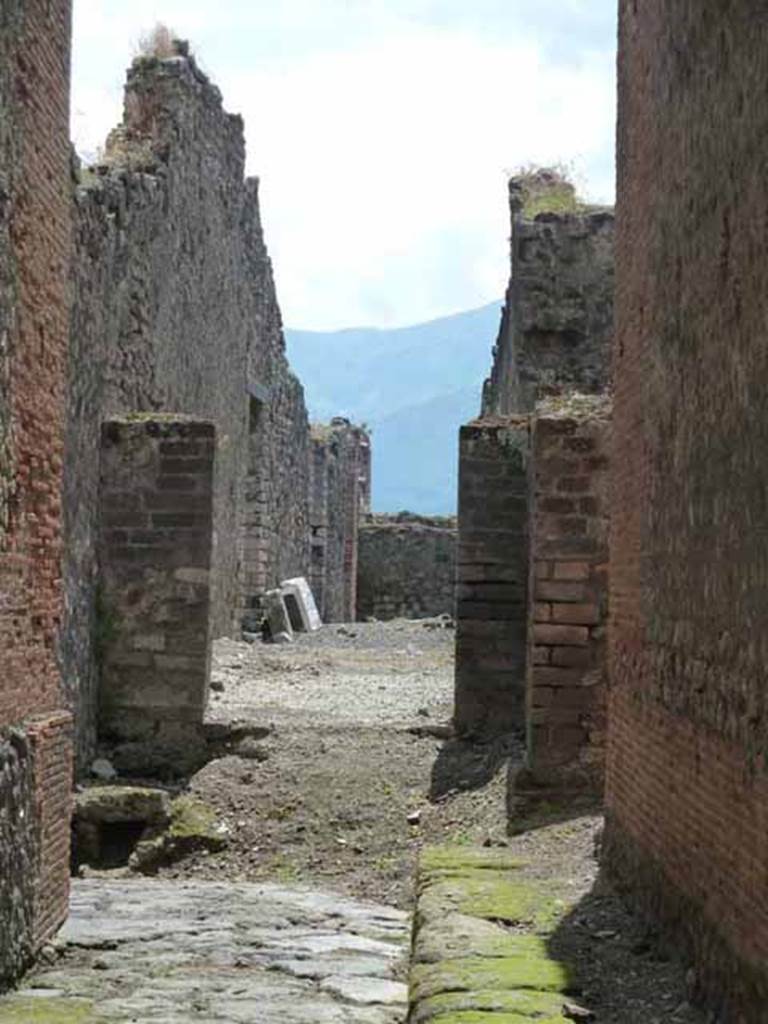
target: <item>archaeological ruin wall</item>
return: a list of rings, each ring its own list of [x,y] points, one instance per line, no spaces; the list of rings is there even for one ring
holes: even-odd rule
[[[444,615],[453,616],[455,611],[456,521],[454,517],[431,517],[401,513],[392,515],[378,514],[366,517],[360,524],[358,547],[357,592],[357,620],[364,621],[368,619],[388,620],[399,617],[422,618]]]
[[[481,416],[460,431],[455,718],[458,731],[465,735],[526,730],[528,738],[527,788],[574,788],[578,778],[587,792],[599,789],[604,747],[604,642],[607,512],[603,495],[610,414],[599,398],[610,389],[609,353],[613,344],[613,211],[579,204],[572,186],[554,172],[544,170],[511,180],[509,193],[512,218],[511,277],[490,376],[484,387]]]
[[[0,8],[0,989],[13,981],[67,916],[69,864],[69,817],[72,765],[72,725],[58,667],[58,643],[62,612],[61,573],[61,486],[64,419],[64,379],[69,316],[68,269],[70,251],[69,158],[68,134],[70,10],[69,0],[6,0]]]
[[[768,22],[751,4],[652,0],[639,4],[625,0],[620,5],[618,180],[620,231],[617,256],[617,321],[611,547],[610,697],[605,862],[611,876],[696,959],[691,973],[693,993],[707,998],[718,1020],[764,1021],[768,982],[768,924],[765,865],[768,860],[768,723],[766,703],[768,536],[765,527],[768,488],[766,390],[768,380],[765,156],[768,108],[752,99],[768,75]]]
[[[484,384],[482,411],[484,415],[503,415],[532,411],[539,396],[570,391],[599,394],[607,389],[610,375],[610,352],[613,335],[614,242],[614,215],[611,208],[586,206],[578,202],[573,186],[554,171],[542,170],[509,180],[509,199],[511,214],[510,256],[511,272],[489,379]]]
[[[370,439],[365,430],[342,417],[336,417],[328,424],[314,424],[311,429],[310,499],[310,581],[321,618],[327,622],[354,621],[356,616],[357,592],[358,539],[361,517],[368,512],[370,501]]]
[[[83,762],[93,747],[99,664],[94,638],[99,633],[98,504],[100,430],[102,422],[130,412],[186,413],[214,422],[217,436],[214,488],[214,535],[210,601],[213,636],[232,633],[258,609],[261,592],[286,577],[307,574],[309,561],[309,437],[302,388],[288,366],[271,265],[263,240],[256,180],[244,178],[245,155],[242,120],[224,111],[220,94],[179,43],[177,57],[138,57],[128,72],[123,123],[110,135],[102,161],[93,168],[76,170],[74,210],[74,254],[65,507],[68,540],[65,579],[67,609],[63,656],[70,695],[78,707],[79,753]]]
[[[528,805],[549,801],[598,797],[602,795],[606,741],[608,576],[610,429],[611,403],[609,397],[580,395],[541,402],[531,419],[528,499],[529,503],[529,546],[526,672],[526,766],[515,775],[510,791],[515,811],[524,813]]]

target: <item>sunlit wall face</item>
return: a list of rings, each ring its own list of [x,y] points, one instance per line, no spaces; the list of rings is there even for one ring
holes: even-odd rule
[[[111,0],[75,0],[73,136],[80,153],[93,155],[119,117],[123,76],[140,36],[160,18],[191,41],[201,63],[222,89],[227,109],[245,116],[249,172],[261,176],[263,213],[285,319],[289,325],[320,329],[359,324],[389,325],[416,322],[497,299],[504,291],[508,268],[505,178],[523,164],[560,162],[571,165],[588,199],[613,201],[615,0],[417,0],[284,0],[279,4],[254,4],[247,0],[166,0],[136,0],[127,6]]]

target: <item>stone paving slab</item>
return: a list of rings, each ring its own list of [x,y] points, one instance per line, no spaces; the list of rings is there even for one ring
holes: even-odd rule
[[[184,883],[143,879],[121,881],[94,879],[73,882],[70,918],[54,944],[59,956],[53,965],[34,971],[20,991],[0,999],[0,1024],[302,1024],[401,1024],[405,1019],[407,988],[398,979],[407,950],[408,931],[407,914],[392,908],[363,903],[307,888],[262,884]]]
[[[568,1024],[568,970],[549,953],[548,938],[567,908],[539,884],[526,878],[525,864],[499,851],[459,847],[436,847],[423,850],[420,860],[410,976],[410,1024],[554,1024]]]

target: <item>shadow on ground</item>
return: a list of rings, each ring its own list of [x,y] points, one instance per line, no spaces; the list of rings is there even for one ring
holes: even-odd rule
[[[641,918],[630,911],[601,871],[590,890],[559,923],[547,940],[548,954],[565,968],[569,977],[568,993],[587,1014],[577,1019],[598,1021],[604,1024],[706,1024],[707,1015],[689,1002],[686,986],[686,968],[679,951],[665,946],[656,932]]]
[[[449,740],[442,745],[432,768],[429,795],[430,801],[437,802],[457,792],[476,790],[485,786],[510,764],[520,765],[522,754],[522,744],[516,736],[502,736],[482,743],[456,739]]]

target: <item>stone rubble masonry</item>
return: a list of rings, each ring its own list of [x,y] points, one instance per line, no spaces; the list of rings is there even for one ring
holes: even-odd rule
[[[764,1022],[768,997],[768,757],[765,669],[768,658],[766,496],[768,492],[768,344],[768,281],[765,172],[768,106],[750,99],[768,76],[768,19],[744,0],[724,5],[718,0],[621,0],[620,9],[617,301],[609,639],[610,676],[605,865],[614,879],[694,957],[694,987],[720,1021]]]
[[[244,178],[245,152],[242,120],[224,111],[221,94],[188,56],[167,59],[139,58],[128,71],[123,122],[109,137],[102,164],[90,169],[75,168],[73,287],[64,508],[68,541],[65,574],[67,613],[63,639],[63,656],[71,702],[77,707],[79,764],[84,767],[93,751],[98,673],[93,636],[98,582],[97,539],[99,429],[103,421],[130,413],[169,410],[213,421],[218,434],[214,487],[216,544],[211,589],[211,613],[214,636],[237,633],[244,617],[259,609],[262,593],[286,577],[309,574],[309,434],[302,387],[289,369],[271,264],[263,239],[257,180]]]
[[[523,729],[524,720],[526,627],[528,556],[528,500],[527,471],[530,439],[528,416],[480,419],[461,428],[459,442],[459,478],[456,625],[455,722],[458,734],[473,735]]]
[[[325,622],[354,621],[356,614],[357,586],[358,534],[361,514],[366,512],[370,502],[370,439],[364,428],[352,424],[344,417],[336,417],[328,424],[313,424],[311,430],[310,506],[311,550],[309,581],[321,617]]]
[[[357,619],[364,621],[370,618],[387,620],[399,617],[422,618],[455,613],[456,542],[457,538],[456,519],[452,517],[428,517],[401,513],[396,515],[373,515],[362,521],[359,533]]]
[[[602,796],[606,737],[606,629],[608,605],[608,490],[610,401],[605,399],[580,412],[566,408],[558,415],[544,407],[532,418],[530,471],[531,517],[526,706],[527,742],[526,766],[516,777],[514,787],[517,798],[558,800],[565,795]]]
[[[211,651],[210,623],[215,435],[212,423],[163,415],[110,420],[102,426],[100,536],[101,583],[98,626],[101,646],[99,734],[116,741],[140,741],[183,733],[192,726],[201,725],[207,701]]]
[[[68,272],[70,234],[68,117],[71,7],[68,0],[5,0],[0,9],[0,988],[12,982],[67,915],[69,852],[69,807],[72,769],[71,725],[57,660],[58,631],[62,616],[60,506],[65,365],[69,311]]]
[[[484,387],[483,414],[505,414],[532,411],[538,398],[549,393],[573,391],[599,393],[608,388],[613,327],[614,255],[614,216],[611,208],[587,207],[576,213],[540,213],[532,219],[524,218],[520,196],[520,179],[510,179],[511,236],[511,273],[491,374]]]

